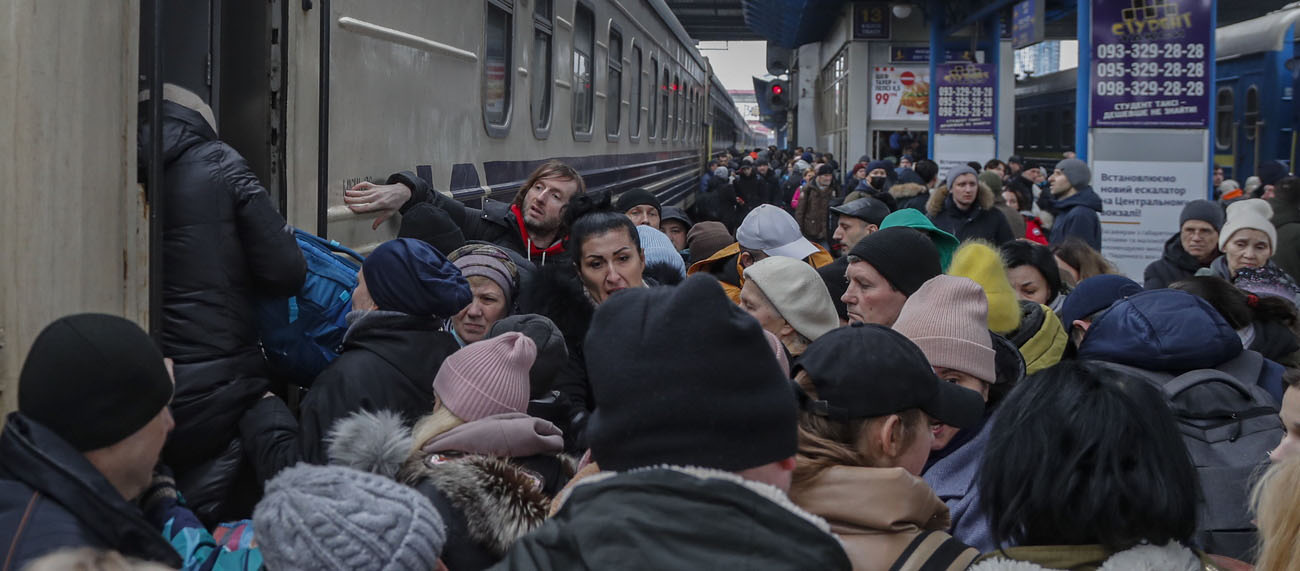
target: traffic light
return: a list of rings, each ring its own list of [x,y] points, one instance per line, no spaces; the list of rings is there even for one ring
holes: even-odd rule
[[[758,99],[761,111],[766,115],[783,115],[789,110],[790,104],[788,89],[788,82],[775,77],[765,79],[754,77],[755,92]]]

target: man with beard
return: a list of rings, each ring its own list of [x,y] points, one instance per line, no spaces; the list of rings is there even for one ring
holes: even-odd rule
[[[345,193],[344,201],[355,213],[378,212],[375,228],[394,213],[400,212],[404,215],[399,237],[419,237],[441,249],[458,247],[465,240],[481,240],[514,251],[538,264],[567,263],[570,257],[565,254],[566,231],[562,226],[562,213],[570,198],[586,191],[583,179],[575,169],[558,161],[548,161],[533,171],[510,204],[485,198],[483,209],[470,208],[456,200],[433,189],[429,183],[408,171],[392,174],[385,185],[362,182]]]
[[[1101,229],[1099,215],[1102,211],[1102,202],[1090,185],[1091,173],[1087,164],[1076,158],[1068,158],[1058,163],[1053,174],[1049,177],[1050,191],[1053,198],[1052,207],[1058,212],[1049,242],[1055,246],[1071,236],[1080,238],[1095,250],[1101,251]]]

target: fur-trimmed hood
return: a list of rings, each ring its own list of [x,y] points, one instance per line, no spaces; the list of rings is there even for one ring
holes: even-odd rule
[[[338,421],[330,435],[330,463],[388,476],[418,489],[431,485],[462,517],[468,538],[499,560],[516,540],[540,526],[547,517],[551,503],[543,476],[511,460],[475,454],[427,453],[414,447],[410,430],[396,413],[385,411],[374,413],[362,411]],[[576,464],[566,456],[555,455],[563,472],[570,478],[576,470]],[[444,509],[439,500],[431,496],[440,511]]]
[[[934,216],[943,210],[949,194],[949,188],[947,184],[943,184],[936,188],[930,197],[926,204],[926,213],[930,216]],[[995,195],[991,188],[982,182],[978,183],[978,191],[976,205],[985,210],[990,209],[995,203]]]
[[[906,182],[895,184],[889,188],[889,194],[893,196],[896,200],[901,200],[918,196],[926,191],[927,187],[921,184]]]
[[[993,552],[971,567],[970,571],[1047,571],[1054,569],[1095,568],[1099,571],[1191,571],[1217,569],[1206,561],[1196,552],[1176,542],[1171,542],[1165,545],[1141,545],[1109,555],[1099,546],[1043,546],[1010,548],[1002,552]]]

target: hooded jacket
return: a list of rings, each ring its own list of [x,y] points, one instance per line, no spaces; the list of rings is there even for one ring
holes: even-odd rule
[[[404,215],[424,203],[446,212],[447,217],[427,216],[415,217],[409,222],[404,219],[400,233],[404,236],[444,236],[455,233],[457,227],[464,239],[484,241],[518,253],[537,265],[569,263],[570,259],[566,252],[567,235],[562,235],[560,240],[554,244],[543,246],[532,243],[523,224],[519,209],[516,205],[485,198],[482,209],[475,209],[437,191],[425,180],[408,171],[403,171],[389,176],[387,184],[401,183],[411,189],[411,196],[399,211]]]
[[[889,194],[896,199],[897,209],[912,208],[924,213],[931,194],[929,189],[925,186],[921,184],[906,182],[893,185],[889,190]]]
[[[1099,215],[1103,210],[1101,199],[1089,185],[1077,188],[1078,193],[1068,198],[1054,201],[1054,209],[1058,211],[1051,228],[1050,244],[1059,244],[1071,235],[1080,238],[1095,250],[1100,251],[1102,247],[1100,219]]]
[[[101,550],[115,550],[125,555],[179,568],[182,562],[180,556],[163,537],[162,531],[149,525],[138,507],[125,499],[85,457],[51,430],[15,411],[9,415],[0,438],[0,537],[5,538],[0,545],[5,569],[19,569],[40,556],[64,548],[90,547]]]
[[[932,490],[948,506],[952,523],[950,531],[953,537],[983,553],[995,550],[990,521],[981,504],[978,486],[979,470],[994,420],[994,415],[988,415],[979,427],[961,431],[945,449],[932,453],[930,463],[922,477]]]
[[[789,569],[850,570],[851,562],[823,520],[795,506],[778,488],[745,480],[733,474],[703,468],[655,467],[620,473],[600,473],[584,479],[555,501],[564,503],[557,514],[532,533],[519,540],[495,570],[593,570],[614,569],[637,570],[688,569]]]
[[[747,177],[742,173],[738,173],[733,182],[734,189],[738,197],[745,203],[737,208],[740,212],[746,213],[766,201],[768,194],[768,189],[766,180],[759,176],[756,169],[751,168],[751,172]],[[743,218],[743,214],[739,217]]]
[[[458,571],[484,569],[501,560],[513,543],[542,524],[547,515],[552,498],[575,473],[576,464],[561,454],[564,442],[559,430],[548,422],[518,413],[495,415],[458,426],[413,448],[412,436],[399,414],[388,411],[354,414],[334,425],[329,452],[330,462],[391,477],[422,492],[438,510],[447,528],[447,541],[439,558],[451,569]]]
[[[829,209],[833,191],[830,187],[824,188],[819,186],[815,178],[803,186],[798,205],[795,210],[794,218],[798,223],[803,235],[814,242],[822,242],[826,240],[829,221]]]
[[[931,196],[926,205],[927,214],[935,226],[955,236],[958,240],[963,242],[969,239],[983,239],[998,245],[1008,242],[1016,238],[1003,214],[994,208],[995,196],[992,190],[982,182],[978,185],[977,199],[968,211],[961,211],[950,196],[948,185],[940,186]]]
[[[1273,261],[1296,281],[1300,283],[1300,208],[1295,205],[1289,205],[1276,200],[1272,202],[1274,214],[1271,220],[1277,232],[1278,243],[1274,248]]]
[[[294,296],[305,282],[306,263],[293,233],[244,159],[234,149],[217,139],[217,133],[198,111],[164,100],[162,133],[164,175],[162,320],[161,350],[175,362],[176,389],[172,407],[176,424],[164,452],[164,460],[176,471],[184,492],[197,511],[208,513],[222,509],[228,498],[226,492],[240,468],[238,450],[225,462],[209,463],[211,459],[225,453],[237,437],[238,418],[269,388],[265,363],[258,344],[256,296]],[[146,112],[140,112],[138,158],[142,181],[149,169],[152,130]]]
[[[1176,233],[1166,241],[1163,254],[1161,258],[1149,264],[1144,271],[1144,289],[1154,289],[1167,288],[1170,284],[1193,277],[1199,269],[1209,265],[1203,264],[1182,247],[1180,233]]]
[[[832,532],[840,538],[855,570],[889,569],[908,548],[911,542],[927,530],[939,530],[939,537],[948,537],[944,532],[950,525],[948,508],[923,481],[901,468],[873,468],[837,466],[825,470],[805,484],[791,489],[790,497],[799,507],[826,520]],[[965,569],[979,555],[976,550],[967,548],[947,569],[956,570]]]

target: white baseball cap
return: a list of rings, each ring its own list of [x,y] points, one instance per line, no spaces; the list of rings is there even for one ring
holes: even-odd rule
[[[818,251],[817,247],[803,236],[797,223],[791,215],[779,207],[764,203],[751,211],[738,228],[736,234],[737,241],[742,248],[752,250],[759,250],[771,256],[783,256],[798,259],[802,259]]]

